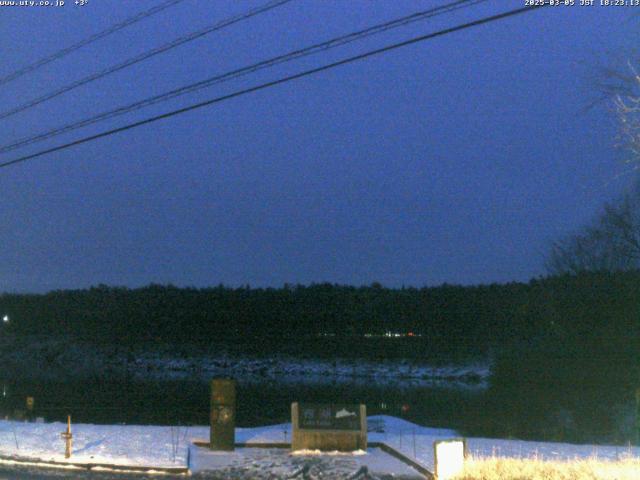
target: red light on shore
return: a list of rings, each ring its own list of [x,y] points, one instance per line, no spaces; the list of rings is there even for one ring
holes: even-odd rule
[[[414,335],[414,333],[410,331],[407,335],[410,337],[413,337]]]

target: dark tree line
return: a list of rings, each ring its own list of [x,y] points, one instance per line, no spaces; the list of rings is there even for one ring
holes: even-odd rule
[[[0,297],[0,313],[10,315],[11,322],[2,326],[6,333],[53,336],[68,335],[98,342],[148,342],[159,341],[177,344],[197,342],[240,343],[268,348],[280,342],[302,339],[313,343],[321,335],[325,335],[328,343],[337,343],[346,338],[344,350],[366,334],[381,335],[388,331],[414,334],[413,344],[421,346],[416,351],[462,352],[484,355],[515,349],[521,351],[544,345],[601,350],[609,348],[619,352],[637,348],[637,339],[640,332],[640,274],[636,270],[621,272],[589,272],[501,285],[388,289],[376,284],[366,287],[356,287],[325,284],[261,289],[220,287],[201,289],[154,285],[135,289],[101,286],[83,290],[56,291],[41,295],[5,294]]]

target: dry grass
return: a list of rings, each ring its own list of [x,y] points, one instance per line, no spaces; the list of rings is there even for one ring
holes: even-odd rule
[[[464,474],[460,475],[456,480],[640,480],[640,459],[625,459],[616,461],[600,460],[596,458],[586,459],[577,459],[569,461],[547,461],[534,458],[526,459],[518,459],[493,457],[491,458],[471,458],[467,461]]]

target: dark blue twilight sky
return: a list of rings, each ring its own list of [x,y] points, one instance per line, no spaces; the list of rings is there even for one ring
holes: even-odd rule
[[[614,147],[615,123],[605,104],[584,112],[596,95],[592,67],[603,61],[623,63],[626,51],[638,43],[638,8],[576,7],[548,8],[447,36],[47,156],[0,171],[0,291],[36,291],[82,287],[100,283],[137,286],[152,282],[199,286],[218,284],[264,286],[325,281],[359,285],[378,281],[387,286],[523,281],[544,273],[543,260],[549,241],[581,226],[631,182]],[[445,0],[295,0],[288,5],[196,41],[0,122],[1,144],[318,41],[439,4]],[[0,110],[5,110],[100,69],[265,1],[189,0],[0,88]],[[0,77],[155,4],[160,0],[93,0],[79,9],[69,0],[64,8],[0,7]],[[496,12],[522,6],[524,0],[490,0],[484,5],[407,27],[340,49],[217,87],[49,141],[48,146],[366,50]],[[2,161],[39,149],[42,145],[0,156]]]

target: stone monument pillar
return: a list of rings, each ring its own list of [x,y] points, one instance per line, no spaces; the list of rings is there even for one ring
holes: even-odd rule
[[[215,379],[211,381],[210,430],[210,449],[215,450],[231,451],[234,450],[235,438],[236,395],[236,384],[235,380],[227,379]]]

